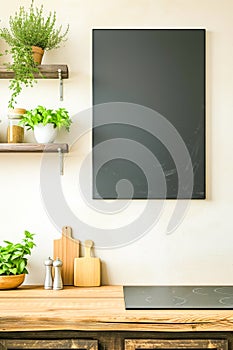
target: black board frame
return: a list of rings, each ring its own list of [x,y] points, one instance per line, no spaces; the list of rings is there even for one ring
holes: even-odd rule
[[[178,199],[206,199],[206,30],[198,28],[188,28],[184,29],[176,28],[167,29],[147,28],[98,28],[96,29],[92,29],[92,104],[94,108],[95,104],[95,93],[94,89],[95,81],[95,73],[94,62],[95,58],[94,45],[94,36],[95,32],[100,31],[133,31],[137,30],[142,31],[172,31],[201,32],[203,36],[203,75],[203,122],[202,126],[203,130],[202,150],[203,162],[203,174],[202,178],[203,186],[203,190],[201,194],[197,194],[193,193],[191,197],[183,197]],[[111,194],[109,195],[101,195],[95,191],[97,187],[98,189],[98,184],[96,184],[95,161],[95,132],[96,128],[95,123],[95,113],[93,108],[93,134],[92,141],[93,151],[92,155],[93,175],[93,199],[117,199],[117,196]],[[133,199],[161,199],[160,197],[152,196],[147,194],[144,196],[133,196]],[[164,199],[177,199],[177,197],[173,195],[171,196],[167,195]],[[121,197],[118,199],[131,199],[131,197]]]

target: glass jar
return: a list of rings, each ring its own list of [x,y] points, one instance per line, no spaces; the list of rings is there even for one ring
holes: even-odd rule
[[[25,109],[17,108],[9,111],[8,118],[7,138],[8,143],[20,143],[24,142],[24,127],[20,125],[19,124],[20,121],[22,117],[26,112],[26,110]]]

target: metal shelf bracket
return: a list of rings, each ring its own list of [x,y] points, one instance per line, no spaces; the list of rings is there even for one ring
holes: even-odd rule
[[[60,101],[63,101],[63,82],[62,73],[61,69],[58,69],[59,86]]]
[[[64,175],[64,155],[61,148],[60,147],[56,150],[58,151],[59,159],[60,175]]]

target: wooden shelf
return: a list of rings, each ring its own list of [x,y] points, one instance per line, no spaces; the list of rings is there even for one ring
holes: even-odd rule
[[[19,143],[15,144],[9,143],[0,143],[0,153],[3,152],[13,152],[11,153],[18,152],[22,152],[27,153],[25,152],[43,153],[41,152],[54,153],[59,152],[59,148],[62,153],[68,153],[69,149],[68,144],[62,143],[54,143],[44,144],[34,143]]]
[[[40,79],[46,78],[49,79],[59,79],[58,73],[58,69],[61,69],[61,73],[62,79],[68,79],[69,75],[68,68],[68,66],[64,64],[50,64],[46,65],[39,65],[38,67],[42,75],[42,76],[38,74],[35,74],[35,78]],[[0,66],[0,79],[10,79],[14,78],[14,74],[13,71],[9,71],[5,66]]]

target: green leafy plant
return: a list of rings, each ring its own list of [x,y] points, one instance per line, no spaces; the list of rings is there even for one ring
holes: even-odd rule
[[[65,129],[69,132],[72,121],[69,116],[68,111],[64,108],[60,108],[56,110],[52,109],[48,109],[43,106],[38,105],[35,109],[29,110],[24,114],[20,122],[20,124],[26,126],[28,131],[30,129],[34,130],[34,126],[40,124],[47,125],[45,124],[52,123],[54,126],[54,128],[58,128],[65,127]]]
[[[62,30],[62,26],[56,28],[56,12],[49,12],[47,17],[44,16],[43,11],[43,5],[39,8],[34,6],[34,0],[32,0],[30,7],[28,11],[22,6],[20,7],[19,12],[16,12],[14,16],[10,16],[9,23],[9,28],[0,28],[0,37],[10,46],[10,50],[6,50],[4,54],[12,54],[13,63],[8,62],[6,65],[9,70],[13,70],[14,74],[14,79],[11,80],[9,87],[13,92],[8,104],[9,108],[13,108],[17,97],[22,90],[23,85],[32,87],[36,81],[34,75],[35,73],[40,74],[38,66],[34,61],[32,57],[32,46],[37,46],[47,51],[52,49],[59,48],[61,43],[67,40],[69,25],[63,33]]]
[[[49,50],[60,47],[61,42],[65,41],[67,38],[67,34],[69,29],[69,25],[63,34],[62,31],[62,26],[55,28],[56,22],[56,12],[49,12],[47,18],[44,17],[43,10],[43,4],[40,8],[34,7],[34,0],[32,0],[29,10],[27,12],[23,6],[20,7],[19,12],[16,12],[14,16],[10,16],[9,23],[10,29],[6,28],[2,28],[0,32],[0,36],[12,47],[17,47],[18,45],[29,46],[36,46],[40,47],[45,50]]]
[[[21,93],[23,86],[28,87],[33,87],[37,81],[35,78],[34,74],[37,74],[43,77],[40,72],[37,65],[35,63],[32,56],[31,47],[25,46],[20,49],[20,47],[12,47],[10,51],[13,61],[12,63],[5,63],[8,70],[12,70],[14,73],[14,78],[10,80],[9,88],[12,92],[10,99],[8,103],[8,107],[13,109],[16,102],[17,96]]]
[[[27,274],[28,272],[26,268],[28,259],[24,256],[31,255],[31,251],[35,244],[33,241],[34,236],[35,235],[25,230],[24,234],[24,238],[21,243],[17,243],[15,244],[9,241],[4,240],[5,246],[0,246],[0,275],[12,275]]]

